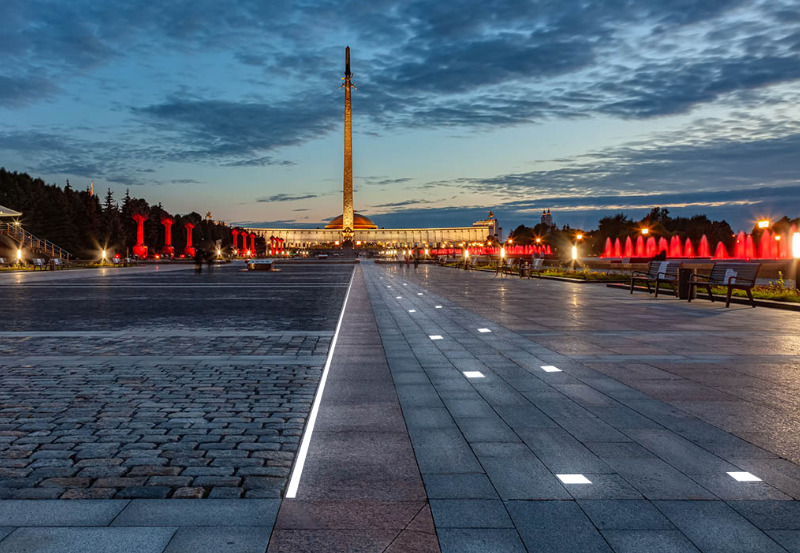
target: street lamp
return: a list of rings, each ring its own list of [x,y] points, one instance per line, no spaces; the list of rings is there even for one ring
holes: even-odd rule
[[[768,219],[762,219],[764,220],[759,220],[757,223],[757,227],[760,229],[766,229],[770,227],[770,220]]]
[[[649,233],[649,228],[645,228],[647,227],[641,229],[641,234],[644,235],[648,235]]]
[[[102,264],[105,264],[107,260],[107,251],[108,250],[104,249],[102,251]]]

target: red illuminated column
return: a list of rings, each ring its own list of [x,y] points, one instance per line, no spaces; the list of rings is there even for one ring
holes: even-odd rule
[[[274,256],[275,255],[276,241],[275,237],[271,235],[270,240],[270,256]]]
[[[134,254],[141,258],[147,258],[148,247],[144,245],[143,224],[148,218],[146,215],[136,213],[132,217],[137,224],[137,242],[133,249]]]
[[[184,224],[186,231],[186,246],[184,252],[186,256],[194,257],[196,252],[194,247],[192,245],[192,232],[195,225],[189,222]]]
[[[233,243],[233,248],[235,251],[238,247],[238,237],[239,231],[235,229],[232,229]]]
[[[246,231],[242,230],[240,230],[240,235],[242,239],[242,246],[241,251],[243,256],[246,255],[247,245],[247,235]]]
[[[279,238],[279,242],[280,254],[282,255],[284,252],[284,240],[283,238]]]
[[[174,256],[174,248],[171,243],[171,228],[175,221],[170,217],[166,217],[161,220],[161,224],[165,226],[165,244],[162,251],[163,255]]]
[[[256,251],[255,240],[256,236],[253,232],[249,234],[250,240],[250,247],[251,255],[255,256],[255,249]]]

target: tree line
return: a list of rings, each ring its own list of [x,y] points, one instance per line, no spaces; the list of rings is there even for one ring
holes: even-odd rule
[[[109,188],[102,199],[88,190],[76,190],[67,182],[63,188],[24,173],[10,172],[0,167],[0,205],[22,212],[21,223],[26,230],[39,238],[49,240],[79,258],[90,259],[98,257],[103,249],[125,256],[136,243],[137,224],[133,219],[134,213],[147,216],[144,226],[144,242],[154,254],[165,244],[165,227],[160,222],[167,217],[173,217],[172,242],[177,256],[186,246],[185,222],[194,223],[193,245],[206,250],[214,250],[218,242],[222,248],[232,247],[231,227],[223,223],[213,221],[194,212],[183,215],[169,213],[160,205],[150,205],[145,199],[132,197],[128,190],[120,202]],[[264,239],[259,239],[256,246],[264,247]]]

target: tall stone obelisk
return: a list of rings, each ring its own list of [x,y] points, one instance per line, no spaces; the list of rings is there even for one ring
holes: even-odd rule
[[[342,236],[343,242],[351,241],[354,235],[353,229],[354,225],[353,190],[352,151],[351,97],[351,88],[353,88],[351,80],[352,75],[350,69],[350,49],[348,45],[346,48],[346,66],[342,86],[345,90],[344,137],[344,160],[343,183],[343,203]]]

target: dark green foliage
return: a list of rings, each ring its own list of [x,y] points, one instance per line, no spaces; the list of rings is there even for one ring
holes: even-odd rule
[[[126,255],[135,243],[137,226],[132,216],[137,213],[147,216],[144,226],[144,240],[152,253],[159,253],[165,242],[165,227],[160,222],[171,215],[160,205],[150,206],[147,200],[131,197],[128,190],[120,207],[115,200],[112,192],[109,188],[102,201],[87,190],[74,191],[68,181],[63,189],[55,185],[49,185],[24,173],[9,172],[0,167],[0,204],[23,213],[22,222],[24,228],[37,237],[49,240],[79,258],[97,259],[102,249]],[[232,246],[231,228],[224,224],[204,219],[197,213],[193,212],[185,216],[173,215],[172,240],[176,255],[181,255],[186,245],[186,231],[183,225],[188,222],[194,223],[193,245],[211,251],[216,251],[217,241],[223,249]],[[257,239],[257,250],[263,251],[265,244],[264,239]]]

